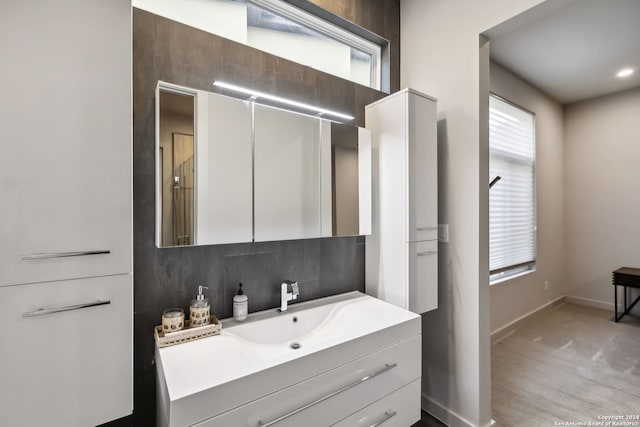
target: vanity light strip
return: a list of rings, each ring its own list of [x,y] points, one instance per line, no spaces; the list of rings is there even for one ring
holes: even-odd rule
[[[212,86],[214,86],[230,90],[246,94],[256,99],[261,98],[268,100],[303,109],[325,115],[329,115],[348,120],[354,120],[353,116],[348,115],[314,106],[309,104],[303,103],[289,99],[265,93],[220,81],[214,81]]]

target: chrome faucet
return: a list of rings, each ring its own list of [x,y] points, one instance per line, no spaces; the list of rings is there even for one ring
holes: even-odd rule
[[[298,282],[288,281],[282,281],[281,288],[281,306],[279,310],[281,312],[286,312],[288,307],[288,301],[296,300],[299,294]],[[287,292],[290,285],[292,292]]]

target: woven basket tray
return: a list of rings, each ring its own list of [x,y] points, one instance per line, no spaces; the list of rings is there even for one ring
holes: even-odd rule
[[[154,330],[155,341],[160,348],[174,345],[202,338],[213,336],[219,334],[221,330],[221,323],[213,314],[210,318],[210,324],[193,328],[189,328],[190,323],[189,320],[185,321],[185,329],[176,332],[164,333],[161,325],[155,327]]]

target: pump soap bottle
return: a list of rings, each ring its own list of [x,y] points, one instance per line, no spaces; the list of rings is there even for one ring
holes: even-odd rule
[[[194,327],[203,326],[209,324],[210,314],[210,304],[208,299],[206,299],[203,293],[203,289],[208,289],[208,287],[198,286],[198,294],[195,299],[192,300],[190,306],[190,327]]]
[[[233,318],[238,321],[242,321],[246,319],[248,314],[248,296],[243,293],[242,287],[242,283],[239,283],[239,288],[236,295],[233,299]]]

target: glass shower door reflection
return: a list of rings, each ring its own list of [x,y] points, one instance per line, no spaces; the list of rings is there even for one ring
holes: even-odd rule
[[[173,207],[172,211],[173,223],[173,246],[194,245],[194,240],[194,143],[193,135],[173,133]]]

